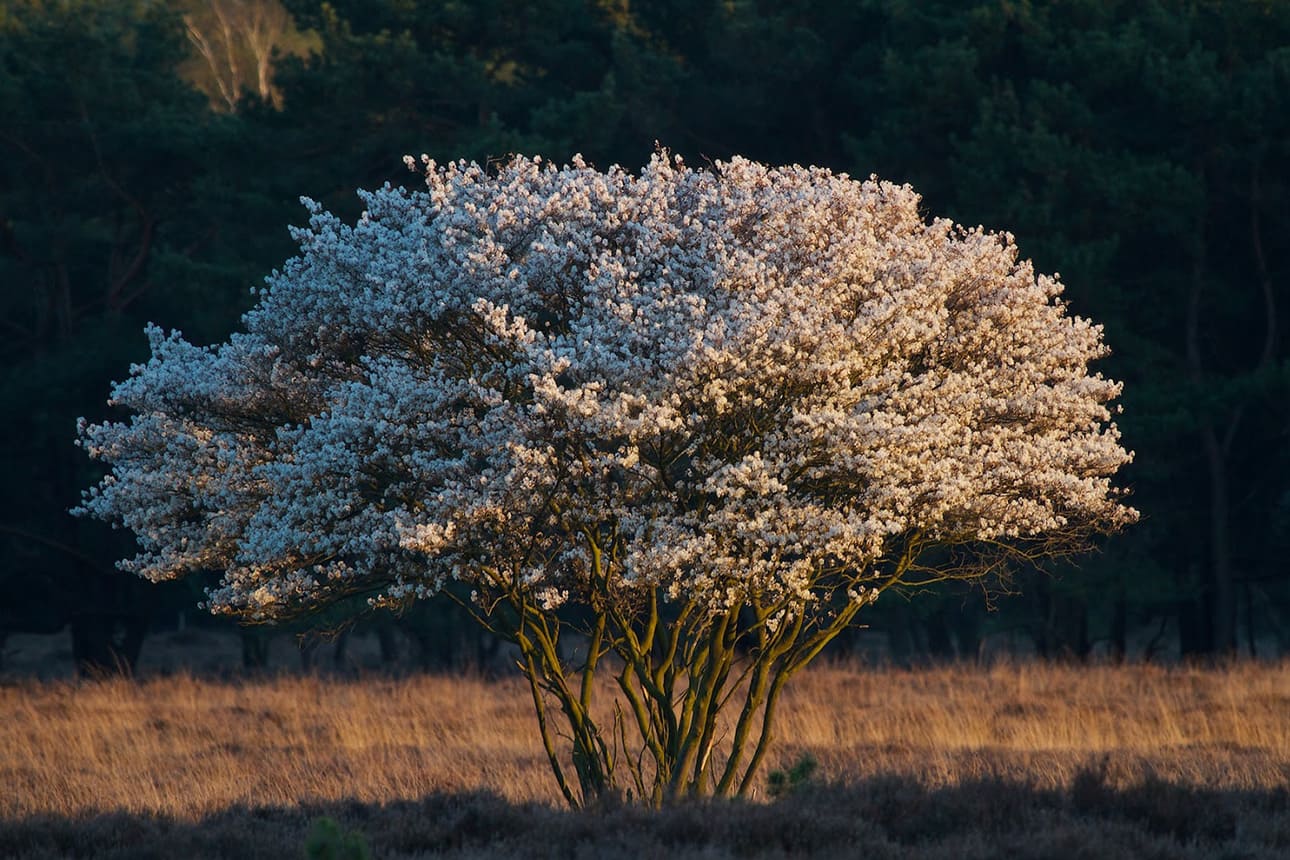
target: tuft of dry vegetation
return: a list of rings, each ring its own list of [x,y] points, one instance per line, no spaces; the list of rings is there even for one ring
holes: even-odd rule
[[[137,681],[19,682],[0,690],[0,857],[297,856],[311,820],[324,814],[367,835],[375,856],[600,856],[629,850],[634,856],[850,856],[863,849],[872,856],[1282,856],[1290,849],[1290,664],[1246,664],[1223,669],[1145,666],[1083,668],[1033,664],[900,670],[843,665],[816,666],[798,678],[782,708],[774,768],[787,772],[808,755],[820,763],[813,776],[772,802],[701,804],[654,813],[628,807],[577,814],[563,812],[534,725],[527,688],[520,679],[426,676],[360,679],[289,677],[220,681],[184,676]]]

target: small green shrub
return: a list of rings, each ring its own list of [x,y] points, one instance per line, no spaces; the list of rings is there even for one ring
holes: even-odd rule
[[[790,794],[809,783],[818,768],[818,762],[810,753],[804,754],[788,771],[778,770],[772,771],[768,776],[768,792],[772,798],[779,798]]]
[[[371,854],[362,835],[355,831],[343,832],[339,824],[331,818],[323,817],[315,821],[305,843],[305,855],[308,860],[371,860]]]

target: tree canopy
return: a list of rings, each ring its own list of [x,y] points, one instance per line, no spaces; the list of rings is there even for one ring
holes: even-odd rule
[[[544,689],[568,718],[583,802],[615,788],[615,762],[651,753],[651,768],[631,767],[631,790],[656,802],[688,794],[746,792],[772,735],[774,705],[781,687],[884,590],[948,579],[976,580],[1006,561],[1067,553],[1136,519],[1109,480],[1128,459],[1108,409],[1120,386],[1088,368],[1105,353],[1099,327],[1065,312],[1059,283],[1020,259],[1010,236],[923,218],[908,186],[735,159],[698,172],[660,152],[640,174],[516,158],[492,173],[472,163],[427,164],[428,193],[386,188],[363,196],[366,209],[352,228],[316,206],[299,255],[271,277],[239,334],[207,349],[152,327],[152,359],[115,387],[112,401],[134,413],[129,421],[83,426],[82,445],[113,468],[78,511],[128,526],[143,548],[125,567],[157,581],[213,567],[224,575],[207,599],[211,609],[256,621],[294,616],[355,595],[395,608],[461,581],[479,621],[519,645],[540,712]],[[605,654],[617,655],[619,685],[636,719],[640,750],[592,720],[592,675]],[[582,610],[588,651],[570,667],[557,649],[565,605]],[[716,717],[729,697],[746,697],[730,747],[718,749]],[[554,755],[550,761],[570,802],[576,800]],[[742,641],[752,662],[734,659]]]

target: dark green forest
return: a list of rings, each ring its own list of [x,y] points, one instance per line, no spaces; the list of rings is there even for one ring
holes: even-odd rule
[[[766,162],[811,164],[913,184],[929,213],[1012,233],[1040,271],[1061,272],[1073,312],[1102,322],[1113,353],[1098,370],[1125,383],[1120,427],[1137,460],[1121,476],[1143,521],[1087,556],[1013,574],[983,591],[958,587],[879,602],[866,623],[888,636],[896,659],[974,658],[992,635],[1051,659],[1270,657],[1290,650],[1290,78],[1290,3],[1268,0],[479,0],[0,0],[0,469],[0,642],[9,633],[68,631],[82,669],[132,665],[147,637],[201,600],[201,582],[153,586],[114,569],[113,560],[133,553],[131,536],[66,514],[98,476],[74,441],[76,418],[106,419],[108,384],[147,356],[144,322],[180,329],[197,343],[225,339],[252,302],[251,288],[295,251],[286,226],[304,221],[303,194],[352,219],[361,208],[354,189],[419,182],[402,164],[403,154],[484,161],[521,153],[637,168],[662,144],[696,165],[738,154]],[[452,658],[451,613],[432,605],[407,618],[367,623],[405,626],[428,659]]]

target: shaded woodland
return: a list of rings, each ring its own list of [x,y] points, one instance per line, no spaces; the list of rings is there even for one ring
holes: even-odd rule
[[[899,657],[973,657],[999,636],[1050,658],[1272,656],[1290,649],[1290,460],[1285,443],[1290,429],[1290,5],[1269,0],[1042,0],[769,2],[560,0],[401,3],[394,0],[3,0],[0,4],[0,311],[0,459],[0,634],[69,630],[75,659],[85,670],[132,666],[147,638],[201,600],[201,582],[154,586],[114,570],[113,560],[132,554],[130,535],[66,515],[98,475],[73,442],[76,418],[106,419],[108,384],[148,354],[142,326],[150,320],[203,344],[225,338],[251,303],[250,289],[294,252],[285,225],[303,221],[302,194],[349,218],[360,212],[354,189],[419,181],[402,166],[404,153],[485,161],[519,153],[637,167],[662,143],[696,165],[738,153],[764,162],[813,164],[913,184],[930,212],[1012,233],[1040,271],[1061,272],[1073,311],[1103,323],[1114,354],[1099,369],[1125,383],[1120,427],[1137,460],[1122,474],[1143,521],[1089,556],[1043,569],[1019,569],[986,592],[955,588],[881,601],[865,619]],[[401,619],[366,618],[387,637],[397,628],[425,663],[456,662],[486,652],[449,609],[430,604]],[[248,633],[248,662],[264,643]]]

